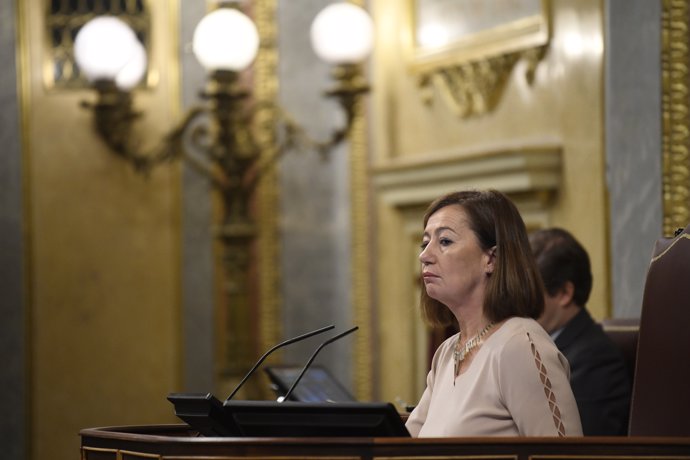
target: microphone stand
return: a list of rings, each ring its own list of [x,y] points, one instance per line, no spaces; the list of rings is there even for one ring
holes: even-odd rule
[[[336,326],[330,325],[325,327],[321,328],[287,340],[276,345],[267,351],[256,363],[235,388],[225,401],[230,401],[244,384],[247,380],[267,357],[276,350],[280,348],[293,343],[310,337],[332,329]]]
[[[325,341],[317,348],[308,361],[286,394],[282,398],[277,401],[281,403],[289,398],[294,389],[313,362],[319,352],[327,345],[357,330],[359,326],[354,326],[354,327],[331,338]]]

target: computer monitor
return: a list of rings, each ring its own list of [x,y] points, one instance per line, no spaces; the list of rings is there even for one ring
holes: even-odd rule
[[[290,401],[313,402],[353,402],[357,399],[324,367],[317,365],[313,365],[306,372],[289,397]],[[302,366],[284,365],[269,366],[264,369],[274,385],[279,396],[285,395],[292,386],[302,370]]]

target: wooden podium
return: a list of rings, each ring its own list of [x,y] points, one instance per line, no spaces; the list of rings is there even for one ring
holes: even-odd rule
[[[635,437],[509,438],[350,438],[242,438],[200,437],[186,425],[173,425],[129,426],[85,429],[81,431],[81,460],[207,460],[262,459],[290,460],[303,459],[370,459],[449,460],[453,459],[472,460],[553,460],[560,459],[607,460],[650,459],[690,460],[690,438]]]

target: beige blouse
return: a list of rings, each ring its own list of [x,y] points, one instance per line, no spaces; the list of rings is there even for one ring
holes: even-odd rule
[[[457,338],[457,334],[446,340],[435,353],[427,380],[427,386],[419,403],[408,419],[406,425],[412,436],[430,437],[485,436],[582,436],[582,430],[578,410],[569,382],[569,366],[567,360],[558,350],[549,336],[537,322],[531,319],[515,317],[507,320],[485,340],[466,369],[453,381],[453,351]]]

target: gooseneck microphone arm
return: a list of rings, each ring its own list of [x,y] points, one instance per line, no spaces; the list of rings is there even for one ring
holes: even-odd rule
[[[287,340],[276,345],[267,351],[256,363],[253,367],[244,377],[227,398],[226,401],[230,401],[244,384],[246,381],[255,371],[268,356],[276,350],[285,346],[305,339],[324,332],[333,329],[335,325],[331,325],[315,330]]]
[[[290,388],[284,396],[280,402],[286,401],[289,397],[305,373],[311,365],[314,360],[319,352],[327,345],[357,330],[359,326],[354,326],[354,327],[331,338],[325,341],[317,348],[308,361]]]

